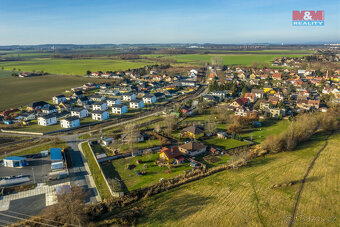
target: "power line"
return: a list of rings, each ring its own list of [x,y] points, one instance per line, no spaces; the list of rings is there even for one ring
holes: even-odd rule
[[[53,220],[52,219],[44,218],[40,216],[35,216],[26,214],[13,211],[8,210],[4,212],[8,212],[21,215],[31,217],[33,217],[49,221],[51,221],[58,224],[63,224],[61,225],[67,224],[72,226],[79,227],[76,225],[68,223],[64,223]]]
[[[13,218],[19,219],[25,221],[29,221],[37,224],[49,226],[53,227],[57,227],[56,225],[52,225],[40,222],[27,219],[23,218],[17,217],[10,215],[2,213],[0,213],[0,215],[1,215]]]

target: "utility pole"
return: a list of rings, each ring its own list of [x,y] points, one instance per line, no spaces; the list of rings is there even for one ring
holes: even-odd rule
[[[32,166],[32,170],[33,180],[35,184],[35,177],[33,169],[33,168]]]

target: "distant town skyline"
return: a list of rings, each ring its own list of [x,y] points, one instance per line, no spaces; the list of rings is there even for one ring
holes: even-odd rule
[[[338,0],[321,1],[309,0],[295,1],[289,0],[282,3],[268,0],[260,1],[227,1],[217,0],[209,1],[195,0],[182,1],[176,0],[163,2],[152,0],[108,1],[70,0],[50,1],[34,0],[30,1],[18,0],[0,0],[0,45],[66,44],[140,44],[163,43],[205,43],[228,44],[274,43],[279,44],[320,43],[338,43],[340,39],[340,4]],[[305,27],[292,27],[292,10],[325,10],[325,26]]]

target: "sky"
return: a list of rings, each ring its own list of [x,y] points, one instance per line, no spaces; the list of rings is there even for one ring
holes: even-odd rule
[[[56,44],[122,44],[128,43],[132,44],[167,43],[212,43],[229,44],[262,43],[282,43],[286,44],[297,43],[340,43],[340,0],[287,0],[283,1],[267,0],[189,0],[110,0],[0,0],[0,45]],[[325,26],[292,26],[292,10],[325,10]]]

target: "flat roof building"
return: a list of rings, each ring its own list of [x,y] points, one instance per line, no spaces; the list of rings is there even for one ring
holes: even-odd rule
[[[9,156],[11,157],[7,157],[3,159],[4,165],[6,167],[18,167],[20,168],[29,164],[28,163],[26,160],[27,159],[23,157]]]

